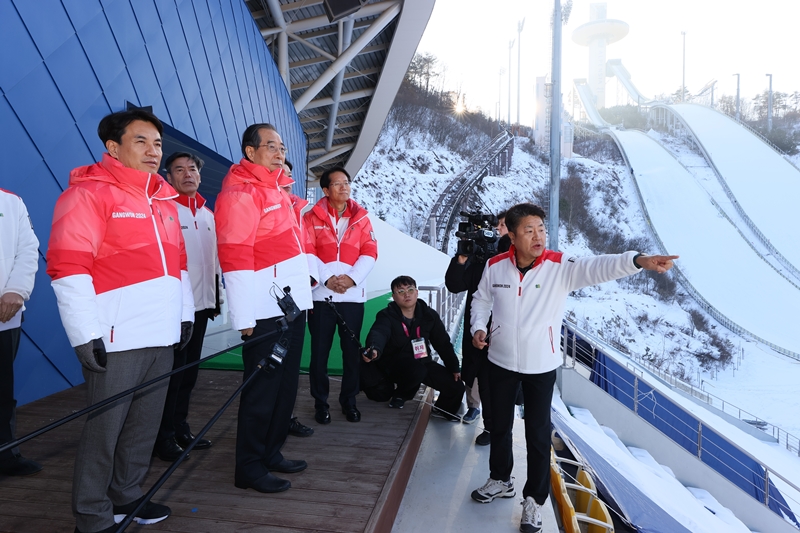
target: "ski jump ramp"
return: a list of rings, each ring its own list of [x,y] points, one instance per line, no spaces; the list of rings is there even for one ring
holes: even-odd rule
[[[606,71],[607,75],[614,75],[622,84],[633,100],[639,105],[646,105],[652,103],[653,100],[641,94],[641,93],[632,82],[630,74],[623,65],[621,59],[612,59],[607,61],[606,66]]]
[[[607,128],[611,126],[609,123],[604,120],[597,110],[595,102],[595,97],[587,83],[587,79],[575,79],[574,83],[588,118],[593,124],[599,128]]]
[[[800,290],[784,278],[755,253],[730,222],[720,213],[707,194],[684,167],[656,141],[639,131],[610,130],[610,134],[616,138],[631,168],[643,201],[649,222],[668,252],[680,255],[678,263],[681,272],[693,288],[718,312],[751,335],[781,352],[800,359],[800,338],[796,334],[796,317],[800,315]]]
[[[770,242],[795,268],[800,269],[800,242],[797,238],[797,205],[800,200],[800,171],[777,152],[755,135],[726,115],[708,107],[695,104],[677,104],[668,107],[682,119],[726,182],[727,186],[743,210]]]

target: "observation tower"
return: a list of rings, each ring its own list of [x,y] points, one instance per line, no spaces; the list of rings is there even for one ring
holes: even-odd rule
[[[597,109],[605,107],[606,50],[607,45],[619,41],[629,33],[629,25],[624,21],[606,18],[606,3],[592,3],[590,7],[590,21],[574,30],[572,36],[573,41],[580,45],[589,47],[589,62],[588,85],[596,99],[596,104]]]

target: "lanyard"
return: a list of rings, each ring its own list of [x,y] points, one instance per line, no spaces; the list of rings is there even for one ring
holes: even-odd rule
[[[407,327],[405,323],[401,322],[402,325],[406,336],[410,338],[409,332]],[[420,338],[420,327],[419,325],[416,329],[416,338]]]

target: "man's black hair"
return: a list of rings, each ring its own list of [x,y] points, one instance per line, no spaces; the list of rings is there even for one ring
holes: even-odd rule
[[[291,171],[293,171],[293,167],[292,163],[288,160],[285,160],[284,163],[290,170]]]
[[[349,174],[343,166],[337,166],[324,171],[320,178],[320,187],[324,189],[329,187],[331,179],[330,180],[332,173],[340,172],[347,176],[348,182],[350,182],[351,178]]]
[[[136,108],[109,114],[100,120],[97,131],[99,137],[104,145],[110,140],[115,142],[121,144],[123,136],[128,125],[134,121],[141,121],[148,122],[154,125],[158,131],[159,135],[163,135],[163,126],[160,120],[153,114],[143,109]]]
[[[171,173],[171,167],[175,160],[179,158],[188,158],[192,160],[197,167],[198,171],[202,169],[204,162],[201,158],[194,154],[186,152],[175,152],[169,156],[166,160],[164,167],[167,173]]]
[[[268,123],[256,123],[247,127],[242,136],[242,140],[241,149],[243,157],[249,160],[246,153],[246,147],[250,146],[257,150],[261,143],[260,130],[265,129],[274,131],[278,130],[272,125]]]
[[[416,287],[417,285],[415,280],[409,276],[401,275],[392,280],[391,285],[391,289],[393,293],[396,288],[403,286],[411,286]]]
[[[496,215],[498,221],[506,218],[508,211],[506,210],[504,210],[500,212]]]
[[[508,231],[516,234],[516,231],[522,219],[528,216],[535,216],[540,218],[544,222],[546,214],[544,210],[540,206],[530,203],[521,203],[513,206],[507,211],[505,220]]]

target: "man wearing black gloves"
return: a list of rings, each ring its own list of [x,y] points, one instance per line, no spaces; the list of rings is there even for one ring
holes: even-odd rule
[[[441,391],[432,415],[452,421],[460,420],[455,414],[460,410],[464,388],[459,369],[459,364],[445,327],[437,313],[417,298],[416,280],[408,276],[399,276],[392,281],[391,286],[393,301],[376,315],[376,319],[367,337],[367,345],[373,348],[372,359],[363,356],[363,389],[367,397],[375,401],[390,401],[389,408],[402,408],[405,401],[413,399],[421,383]],[[444,362],[444,367],[431,359],[431,346],[435,349]]]

